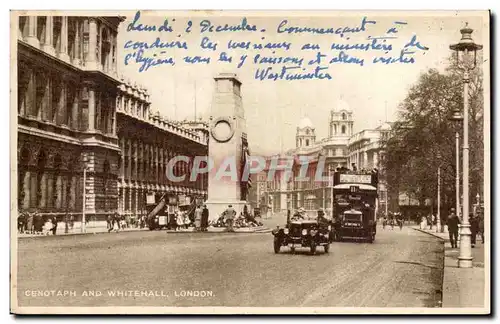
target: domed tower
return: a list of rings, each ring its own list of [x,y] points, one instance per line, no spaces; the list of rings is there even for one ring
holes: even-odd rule
[[[346,102],[341,99],[336,102],[336,104],[331,112],[329,130],[329,137],[344,136],[352,136],[353,132],[353,114],[352,110]]]
[[[315,130],[311,121],[308,117],[304,117],[299,123],[297,127],[296,138],[296,148],[312,146],[315,142],[316,137]]]

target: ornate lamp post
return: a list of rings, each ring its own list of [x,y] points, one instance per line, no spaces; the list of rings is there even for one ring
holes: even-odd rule
[[[438,163],[437,176],[437,207],[436,226],[436,232],[440,232],[441,230],[441,155],[439,151],[437,154]]]
[[[462,37],[459,43],[450,46],[450,49],[456,52],[456,58],[458,66],[463,70],[464,98],[464,112],[463,161],[463,223],[460,229],[460,253],[458,259],[458,267],[463,268],[472,268],[471,234],[469,219],[469,157],[468,122],[469,107],[468,98],[468,90],[470,79],[469,73],[476,67],[477,61],[477,51],[482,49],[482,45],[479,45],[474,42],[471,36],[473,29],[469,28],[466,22],[466,26],[460,30]]]
[[[458,217],[460,217],[460,174],[459,145],[459,135],[458,130],[455,134],[456,144],[456,212]],[[450,121],[455,122],[459,125],[463,120],[464,119],[460,111],[458,110],[454,110],[453,114],[450,118]]]

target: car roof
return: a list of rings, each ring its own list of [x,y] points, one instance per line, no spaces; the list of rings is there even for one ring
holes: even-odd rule
[[[317,223],[317,221],[315,220],[302,220],[298,221],[293,221],[290,223],[295,224],[308,224]]]

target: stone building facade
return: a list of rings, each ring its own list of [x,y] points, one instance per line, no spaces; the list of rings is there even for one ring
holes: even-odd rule
[[[138,217],[147,213],[148,196],[157,197],[165,192],[168,196],[169,204],[176,205],[182,201],[207,198],[208,177],[206,174],[200,175],[192,182],[189,178],[193,166],[192,162],[195,156],[206,156],[208,152],[207,139],[202,133],[187,129],[167,120],[159,114],[151,111],[151,104],[147,90],[127,82],[123,82],[119,87],[119,93],[117,97],[117,134],[119,139],[120,155],[118,166],[119,170],[118,191],[118,210],[120,214],[130,217]],[[191,163],[178,162],[172,166],[174,175],[179,176],[186,175],[185,181],[179,182],[174,182],[167,178],[167,167],[172,158],[181,155],[190,157]]]
[[[206,197],[207,178],[201,177],[194,182],[170,183],[165,175],[166,165],[170,158],[176,155],[207,155],[207,139],[202,133],[189,130],[167,121],[158,114],[151,114],[149,95],[147,91],[120,80],[117,75],[117,29],[123,18],[113,17],[20,16],[18,22],[17,58],[18,62],[17,77],[18,82],[17,93],[18,120],[17,139],[18,143],[17,158],[18,189],[17,194],[19,212],[37,212],[45,216],[55,216],[60,222],[71,216],[78,228],[85,210],[85,220],[94,224],[102,223],[108,215],[118,212],[125,215],[143,215],[146,195],[165,192],[179,197]],[[174,167],[174,173],[180,174],[189,171],[192,166],[179,164]]]
[[[103,218],[117,207],[117,187],[119,147],[116,132],[115,104],[119,81],[116,76],[116,38],[118,25],[123,20],[119,17],[72,17],[50,16],[20,16],[18,22],[17,63],[18,131],[18,204],[20,211],[37,211],[42,214],[55,216],[72,215],[77,219],[82,216],[84,186],[86,191],[85,210],[90,219]],[[86,183],[84,185],[82,174],[85,167],[87,171]]]

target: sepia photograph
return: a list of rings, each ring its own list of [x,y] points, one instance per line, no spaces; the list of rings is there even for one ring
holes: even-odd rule
[[[108,11],[10,11],[10,201],[10,312],[14,314],[491,314],[490,69],[490,11],[156,11],[152,10]]]

